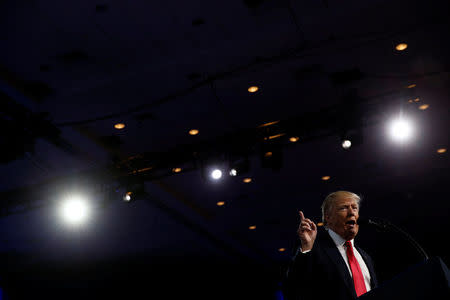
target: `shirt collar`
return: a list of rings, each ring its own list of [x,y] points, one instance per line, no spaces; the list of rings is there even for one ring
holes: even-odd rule
[[[336,245],[337,246],[343,246],[345,244],[346,240],[344,239],[338,234],[332,230],[328,228],[328,232],[331,237]],[[350,242],[352,243],[352,247],[354,247],[354,240],[353,238]]]

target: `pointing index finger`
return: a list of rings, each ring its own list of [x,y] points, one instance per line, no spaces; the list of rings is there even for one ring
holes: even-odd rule
[[[302,211],[299,211],[300,221],[301,223],[305,218]]]

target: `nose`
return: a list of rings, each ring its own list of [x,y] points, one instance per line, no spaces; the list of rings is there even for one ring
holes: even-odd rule
[[[353,208],[351,208],[348,212],[349,216],[356,216],[358,214],[358,210]]]

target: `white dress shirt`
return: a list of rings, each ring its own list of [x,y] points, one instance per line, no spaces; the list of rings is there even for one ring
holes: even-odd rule
[[[348,258],[346,253],[345,240],[339,235],[332,230],[328,228],[328,232],[331,237],[336,245],[346,264],[351,277],[352,277],[352,274],[350,266],[348,262]],[[371,278],[370,273],[362,257],[358,251],[354,246],[354,240],[351,240],[355,257],[359,264],[363,275],[367,292],[371,290],[370,282]]]

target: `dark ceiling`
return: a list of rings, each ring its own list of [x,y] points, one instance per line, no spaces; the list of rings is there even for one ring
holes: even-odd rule
[[[256,285],[262,299],[275,299],[282,272],[291,255],[300,209],[316,222],[320,222],[320,203],[329,192],[344,189],[363,195],[362,215],[389,220],[411,234],[429,254],[450,263],[450,248],[441,240],[449,235],[449,151],[437,153],[450,146],[448,1],[299,1],[247,0],[222,2],[210,1],[34,1],[0,1],[0,121],[2,125],[0,171],[1,214],[0,241],[3,284],[15,299],[27,295],[17,287],[29,284],[34,291],[54,296],[95,281],[98,295],[112,282],[123,282],[122,295],[128,286],[142,293],[134,278],[146,278],[165,292],[216,299],[221,296],[204,296],[227,282],[229,287],[222,297],[253,298]],[[381,277],[388,278],[420,259],[411,247],[392,234],[383,234],[369,228],[361,230],[360,241],[379,261]],[[75,191],[86,194],[94,206],[89,222],[76,229],[62,225],[55,211],[63,196]],[[389,138],[387,128],[388,121],[401,115],[415,122],[412,140],[399,144]],[[227,168],[236,163],[247,167],[246,173],[212,182],[205,169],[214,163]],[[345,151],[340,145],[344,134],[351,135],[353,146]],[[398,258],[387,258],[384,246],[393,244]],[[122,202],[123,192],[135,187],[131,203]],[[400,42],[408,45],[402,52],[395,49]],[[52,282],[59,282],[61,289],[51,290]],[[116,123],[125,123],[125,129],[114,129]],[[199,135],[188,135],[190,129],[199,129]],[[248,87],[257,85],[258,91],[250,93]],[[193,283],[201,281],[201,294]],[[180,285],[184,292],[170,289]]]

